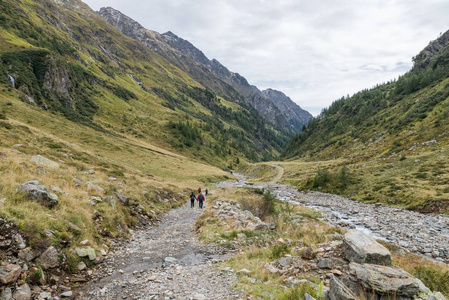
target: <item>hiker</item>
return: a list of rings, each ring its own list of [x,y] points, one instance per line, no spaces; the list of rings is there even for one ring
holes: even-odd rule
[[[203,207],[203,203],[205,199],[204,195],[201,193],[200,193],[197,198],[197,199],[199,202],[199,208],[202,209]]]
[[[205,192],[205,196],[209,195],[208,194],[208,189],[206,187]]]
[[[192,209],[194,207],[194,203],[196,199],[196,197],[193,192],[192,192],[190,196],[191,206]]]
[[[198,190],[199,195],[201,192],[201,187],[199,185]]]

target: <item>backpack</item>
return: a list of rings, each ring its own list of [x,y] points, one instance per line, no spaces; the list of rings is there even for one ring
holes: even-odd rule
[[[199,202],[200,201],[204,201],[204,197],[201,193],[198,197]]]

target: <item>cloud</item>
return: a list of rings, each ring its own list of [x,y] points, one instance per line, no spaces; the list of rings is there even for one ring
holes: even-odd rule
[[[84,0],[96,11],[103,6],[112,6],[133,18],[149,29],[164,32],[169,30],[190,41],[210,58],[216,58],[232,71],[237,72],[247,78],[249,82],[262,88],[275,88],[283,91],[304,108],[315,114],[338,98],[395,78],[410,69],[412,58],[441,32],[449,30],[449,20],[445,14],[449,9],[449,1],[443,0],[327,0],[315,1],[293,0],[224,0],[220,1],[198,0]]]

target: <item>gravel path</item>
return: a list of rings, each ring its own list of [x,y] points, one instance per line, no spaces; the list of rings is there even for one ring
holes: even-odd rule
[[[198,207],[192,208],[186,204],[181,208],[171,211],[165,215],[160,226],[143,231],[136,231],[131,242],[117,246],[106,262],[95,271],[95,279],[78,292],[77,299],[194,299],[198,300],[207,299],[240,299],[239,293],[232,290],[232,286],[238,282],[234,274],[220,272],[214,264],[229,258],[231,254],[226,254],[220,249],[213,245],[206,245],[198,241],[195,232],[195,222],[202,212]]]

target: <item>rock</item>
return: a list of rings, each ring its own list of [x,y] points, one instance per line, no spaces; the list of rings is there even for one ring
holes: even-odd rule
[[[416,278],[399,268],[369,264],[360,264],[352,262],[349,266],[350,270],[350,273],[356,277],[358,284],[365,288],[365,289],[373,291],[379,294],[393,296],[402,296],[412,298],[419,294],[419,284]]]
[[[276,267],[269,263],[266,263],[264,267],[271,273],[275,274],[280,272],[280,269],[276,268]]]
[[[268,225],[266,223],[260,222],[262,223],[258,223],[250,227],[249,229],[255,231],[259,232],[264,231],[268,231],[269,229]]]
[[[339,280],[334,276],[330,276],[330,288],[328,296],[330,300],[355,300],[359,298],[350,290]]]
[[[63,195],[66,193],[60,188],[56,186],[52,185],[51,184],[50,188],[53,192]]]
[[[72,297],[73,293],[72,291],[67,291],[63,293],[60,295],[60,296],[64,298]]]
[[[419,287],[419,291],[420,293],[424,293],[426,294],[431,292],[431,290],[425,286],[425,285],[421,280],[417,279],[417,280]]]
[[[106,192],[105,191],[103,188],[96,184],[92,182],[87,182],[87,190],[90,191],[94,191],[102,193]]]
[[[77,269],[80,271],[85,270],[87,267],[85,263],[84,262],[80,262],[77,266]]]
[[[240,274],[246,274],[247,275],[251,273],[252,272],[247,269],[242,269],[238,271],[235,273]]]
[[[51,208],[55,207],[58,203],[58,196],[48,191],[48,189],[43,185],[42,185],[37,181],[29,181],[19,186],[19,190],[24,191],[27,195],[29,199],[37,201],[45,206]]]
[[[13,299],[16,300],[30,300],[31,298],[31,290],[27,283],[17,288],[13,295]]]
[[[350,262],[363,263],[367,263],[381,265],[392,266],[391,257],[390,251],[370,237],[357,230],[350,230],[345,234],[344,239],[344,250],[346,257]]]
[[[47,292],[41,292],[39,295],[39,299],[46,299],[51,298],[51,294]]]
[[[31,261],[37,257],[43,252],[41,251],[39,251],[30,247],[26,247],[28,248],[23,249],[18,252],[18,257],[23,260],[27,262]]]
[[[1,292],[0,297],[0,299],[3,300],[11,300],[13,299],[12,290],[10,288],[6,288]]]
[[[56,249],[52,246],[51,246],[45,250],[38,258],[36,262],[40,264],[44,270],[45,270],[59,266],[59,255]]]
[[[314,253],[313,249],[307,247],[300,250],[300,254],[301,258],[309,260],[313,259],[315,257],[315,253]]]
[[[29,274],[28,279],[29,279],[31,283],[36,284],[42,285],[46,284],[46,279],[45,272],[44,272],[39,268],[35,266],[31,268],[30,269],[28,273]]]
[[[306,293],[304,295],[304,300],[317,300],[315,298]]]
[[[80,245],[85,246],[89,243],[89,239],[88,241],[87,239],[82,241],[81,240]]]
[[[292,264],[293,262],[291,257],[283,257],[278,260],[278,264],[284,268],[289,268]]]
[[[202,294],[195,294],[193,297],[194,300],[207,300],[207,297]]]
[[[83,248],[77,247],[75,250],[76,254],[81,257],[87,257],[92,261],[96,259],[96,254],[95,249],[94,249],[91,247],[87,247]]]
[[[23,239],[22,235],[17,233],[18,234],[14,234],[13,237],[14,244],[20,249],[24,249],[26,246],[25,240]]]
[[[129,199],[130,201],[129,197],[126,196],[120,193],[116,192],[117,193],[114,193],[119,200],[124,206],[128,206],[129,204]]]
[[[31,161],[42,166],[54,169],[58,169],[59,168],[59,164],[45,157],[40,155],[37,155],[32,157]]]
[[[104,198],[104,202],[105,202],[110,205],[115,209],[117,209],[117,201],[114,197],[108,196]]]
[[[321,269],[332,269],[334,266],[334,264],[332,260],[327,258],[320,258],[318,262],[318,267]]]
[[[166,257],[164,260],[165,263],[170,264],[174,264],[178,262],[179,261],[175,258],[171,257]]]
[[[0,268],[0,283],[5,285],[10,283],[14,283],[17,280],[21,273],[22,268],[18,265],[10,264],[6,265],[1,265]]]

